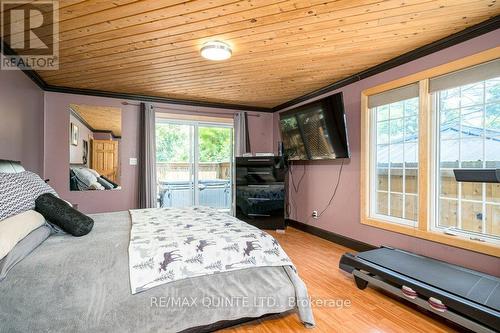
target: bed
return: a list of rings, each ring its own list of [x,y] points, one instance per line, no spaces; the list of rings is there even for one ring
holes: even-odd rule
[[[297,298],[308,298],[305,286],[291,266],[257,267],[189,278],[160,285],[133,295],[130,287],[128,250],[130,238],[131,220],[129,211],[91,215],[95,222],[93,231],[87,236],[76,238],[66,234],[51,236],[11,270],[6,279],[0,282],[0,332],[55,332],[59,331],[88,332],[208,332],[265,316],[297,311],[301,321],[308,327],[315,325],[309,303],[296,302]],[[242,298],[252,301],[242,304]]]

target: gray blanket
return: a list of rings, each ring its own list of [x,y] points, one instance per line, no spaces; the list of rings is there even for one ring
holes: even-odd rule
[[[77,239],[69,235],[52,236],[9,272],[5,280],[0,283],[0,332],[177,332],[193,327],[208,325],[221,321],[249,317],[253,318],[272,313],[279,313],[295,309],[296,297],[307,298],[307,292],[302,282],[291,269],[280,267],[260,267],[186,279],[159,286],[135,295],[130,292],[129,272],[127,248],[129,244],[130,218],[128,212],[120,212],[94,215],[95,223],[94,230],[88,235]],[[299,316],[304,323],[314,324],[311,310],[307,302],[299,301]]]

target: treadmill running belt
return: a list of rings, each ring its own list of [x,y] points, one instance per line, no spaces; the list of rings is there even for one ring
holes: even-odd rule
[[[360,253],[356,256],[359,258],[394,271],[419,281],[443,290],[498,311],[500,311],[500,279],[487,275],[476,272],[429,258],[398,250],[387,248],[380,248]]]

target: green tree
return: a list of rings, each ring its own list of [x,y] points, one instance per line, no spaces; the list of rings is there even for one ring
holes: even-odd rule
[[[171,124],[158,124],[156,127],[156,156],[158,162],[188,162],[190,154],[190,126]],[[231,138],[231,128],[199,127],[199,142],[200,162],[216,162],[229,161],[231,157],[231,151],[232,147]]]
[[[170,124],[158,124],[156,127],[156,157],[158,162],[189,162],[189,127]]]
[[[205,127],[199,127],[199,140],[200,158],[200,162],[216,162],[229,161],[231,156],[231,150],[232,146],[231,141],[231,129],[227,128]]]

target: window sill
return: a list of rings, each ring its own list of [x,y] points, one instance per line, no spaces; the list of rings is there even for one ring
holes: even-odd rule
[[[485,254],[497,257],[500,257],[500,246],[495,244],[482,242],[468,239],[460,236],[452,236],[437,232],[422,230],[407,226],[369,218],[365,218],[360,222],[363,224],[394,232],[435,242],[460,248]]]

